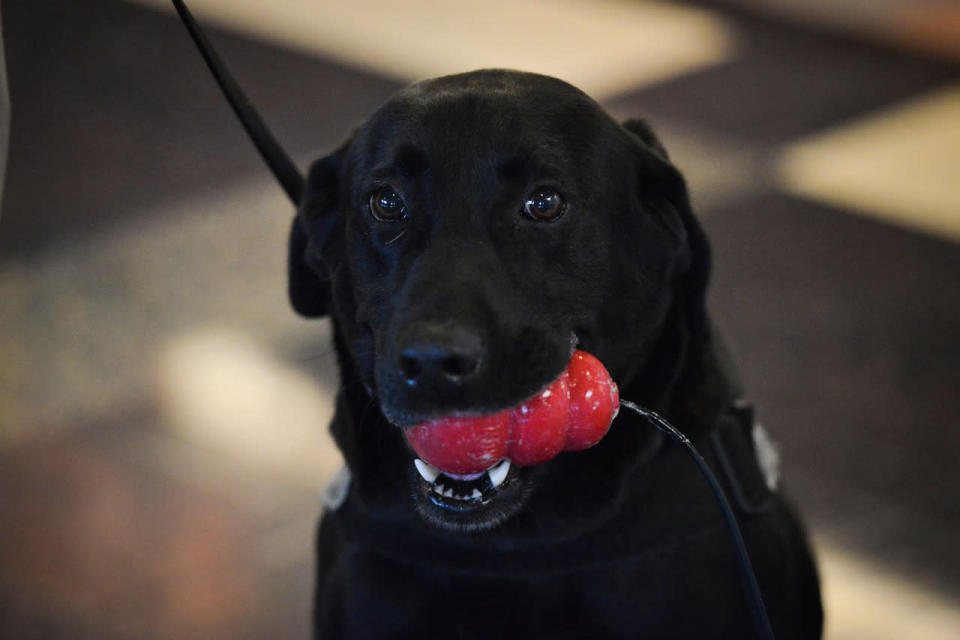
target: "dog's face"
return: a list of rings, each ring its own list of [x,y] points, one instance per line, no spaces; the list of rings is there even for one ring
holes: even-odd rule
[[[486,485],[483,499],[459,504],[433,499],[430,488],[413,469],[413,457],[400,436],[401,429],[448,414],[486,414],[519,404],[550,384],[562,372],[575,346],[595,354],[623,387],[642,377],[672,311],[691,302],[701,305],[705,278],[699,232],[688,209],[682,180],[644,124],[618,125],[584,94],[561,81],[537,75],[486,70],[419,83],[401,92],[372,116],[339,151],[313,165],[291,241],[291,295],[295,308],[306,315],[333,314],[344,370],[379,409],[351,424],[352,433],[335,433],[361,490],[366,486],[385,509],[413,506],[432,523],[460,529],[488,529],[538,501],[561,500],[558,474],[587,474],[588,465],[603,465],[605,478],[626,465],[593,451],[568,455],[530,470],[514,471],[495,490]]]

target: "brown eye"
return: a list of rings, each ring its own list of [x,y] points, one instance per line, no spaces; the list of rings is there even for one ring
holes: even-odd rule
[[[370,196],[369,205],[371,213],[375,219],[384,222],[398,222],[406,219],[406,207],[402,198],[393,188],[384,186],[378,189]]]
[[[554,220],[562,216],[566,208],[566,202],[561,195],[554,190],[549,188],[544,188],[536,190],[524,203],[522,210],[523,214],[532,219],[542,221],[549,221]]]

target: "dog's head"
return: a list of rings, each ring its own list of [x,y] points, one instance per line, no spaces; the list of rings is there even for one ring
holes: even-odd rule
[[[640,121],[618,124],[584,93],[561,81],[540,75],[502,71],[478,71],[414,84],[386,103],[335,152],[313,163],[293,228],[290,246],[290,294],[294,308],[303,315],[333,317],[347,403],[354,397],[354,416],[339,419],[334,434],[366,499],[384,509],[414,507],[435,524],[463,529],[490,528],[537,501],[554,504],[550,512],[561,514],[566,497],[550,493],[574,490],[571,474],[592,483],[590,468],[601,467],[595,482],[616,493],[617,474],[627,466],[622,442],[572,454],[510,477],[479,500],[454,508],[432,498],[400,434],[403,428],[444,415],[489,413],[519,404],[547,386],[562,372],[575,346],[596,355],[633,399],[656,402],[675,375],[682,344],[675,334],[701,330],[709,260],[705,240],[690,210],[683,180],[650,130]],[[587,513],[608,503],[597,495],[577,513]]]

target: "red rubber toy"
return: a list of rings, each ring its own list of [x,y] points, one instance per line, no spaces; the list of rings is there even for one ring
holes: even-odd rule
[[[482,472],[506,457],[515,465],[530,466],[546,462],[565,450],[577,451],[592,447],[605,436],[619,408],[619,393],[616,385],[598,359],[586,352],[576,350],[565,371],[548,387],[532,398],[513,408],[482,416],[449,416],[405,429],[407,441],[420,458],[444,472],[459,475],[467,475]]]

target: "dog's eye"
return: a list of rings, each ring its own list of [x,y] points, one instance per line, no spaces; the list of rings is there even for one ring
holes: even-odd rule
[[[384,222],[396,222],[404,220],[406,216],[406,206],[401,196],[391,187],[384,186],[378,189],[370,196],[369,205],[371,213],[375,219]]]
[[[549,188],[541,188],[534,192],[524,203],[522,209],[523,214],[532,219],[542,221],[547,221],[554,220],[562,216],[566,208],[566,202],[562,196],[554,190]]]

